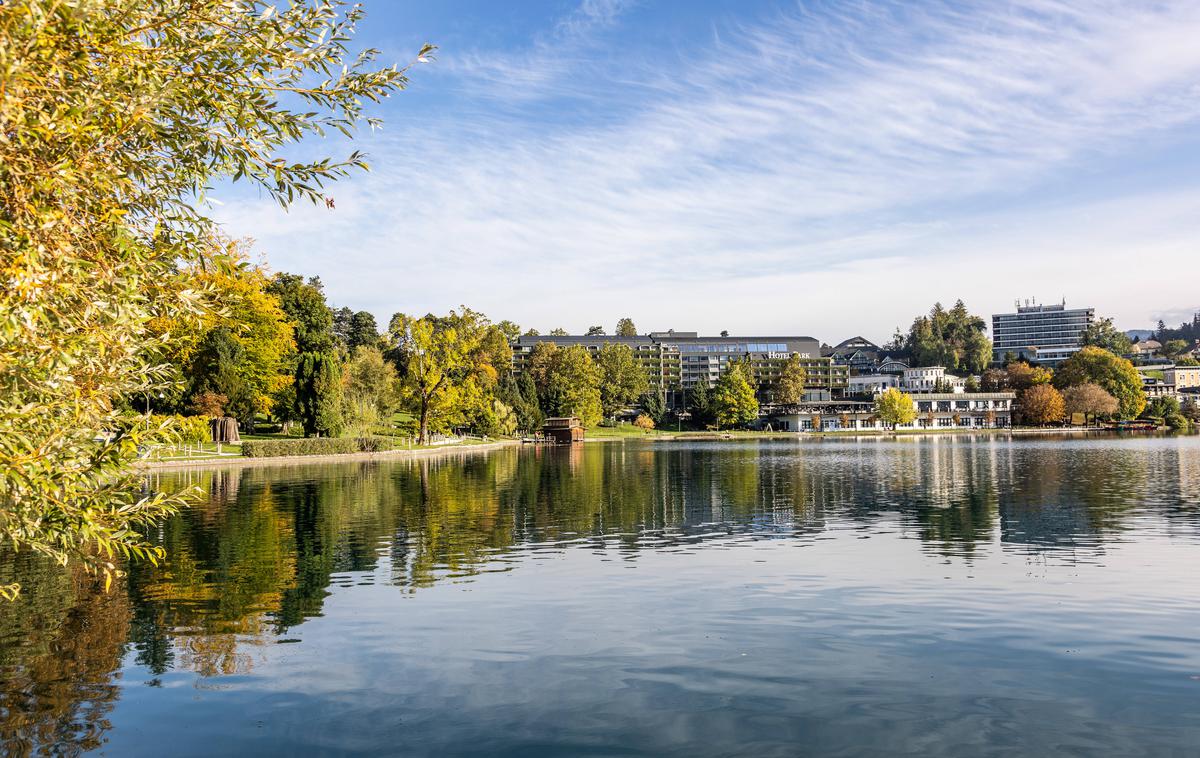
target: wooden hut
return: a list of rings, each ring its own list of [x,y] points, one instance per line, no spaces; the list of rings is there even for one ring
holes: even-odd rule
[[[547,418],[541,430],[546,439],[557,444],[571,444],[584,442],[584,430],[578,417],[571,417]]]

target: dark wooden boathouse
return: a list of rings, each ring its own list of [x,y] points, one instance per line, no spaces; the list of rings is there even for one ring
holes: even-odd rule
[[[584,439],[584,430],[578,417],[566,417],[547,418],[541,430],[546,439],[556,444],[567,444],[582,443]]]

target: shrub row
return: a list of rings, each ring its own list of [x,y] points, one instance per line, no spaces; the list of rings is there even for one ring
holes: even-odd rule
[[[300,456],[343,454],[363,452],[378,452],[395,447],[391,440],[375,437],[361,438],[308,438],[269,440],[245,440],[242,444],[242,455],[249,457]]]

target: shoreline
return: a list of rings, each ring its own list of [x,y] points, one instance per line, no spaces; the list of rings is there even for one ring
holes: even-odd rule
[[[1008,427],[975,429],[963,428],[950,428],[887,430],[836,430],[824,432],[748,432],[744,431],[726,432],[663,432],[643,435],[631,434],[618,434],[587,437],[583,442],[592,443],[629,440],[658,441],[720,441],[782,439],[814,439],[848,437],[905,437],[942,435],[997,436],[1029,436],[1067,434],[1099,434],[1112,435],[1122,433],[1114,430],[1094,427],[1037,428],[1017,428]]]
[[[344,453],[326,455],[257,457],[235,456],[223,458],[171,461],[141,461],[134,464],[133,469],[139,471],[159,471],[179,469],[215,468],[254,466],[309,465],[307,464],[431,458],[449,455],[491,451],[521,444],[519,440],[499,440],[494,442],[466,445],[451,445],[440,448],[405,449],[374,452]]]
[[[932,429],[924,430],[839,430],[827,432],[691,432],[594,436],[582,440],[586,444],[633,441],[662,442],[782,440],[795,440],[864,437],[893,438],[925,436],[966,435],[975,437],[1002,436],[1012,437],[1069,434],[1083,435],[1092,434],[1115,435],[1120,433],[1113,430],[1093,427],[1055,428]],[[138,461],[132,467],[138,471],[156,471],[256,466],[307,465],[312,464],[423,459],[492,451],[509,447],[523,447],[521,440],[511,439],[470,445],[453,445],[440,448],[404,449],[369,453],[365,452],[323,455],[254,457],[232,456],[222,458],[168,461]]]

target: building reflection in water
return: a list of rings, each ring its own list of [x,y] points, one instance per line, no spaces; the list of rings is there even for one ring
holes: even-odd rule
[[[19,574],[26,588],[20,612],[0,614],[0,743],[9,754],[26,754],[40,744],[96,748],[118,690],[117,675],[126,654],[153,676],[186,670],[204,678],[253,671],[258,651],[321,611],[328,595],[349,584],[384,581],[409,594],[446,580],[465,581],[482,572],[515,570],[525,558],[584,548],[629,561],[649,550],[696,549],[737,539],[806,540],[832,529],[864,531],[893,523],[918,548],[948,559],[972,560],[983,551],[1007,550],[1065,560],[1092,560],[1140,518],[1169,519],[1172,529],[1195,534],[1200,503],[1200,450],[1192,440],[1019,440],[938,436],[904,438],[684,443],[598,443],[566,448],[525,448],[407,462],[376,462],[155,474],[149,487],[200,486],[207,494],[203,503],[164,523],[149,536],[167,550],[162,566],[133,565],[121,586],[109,594],[98,592],[89,576],[69,575],[35,559],[0,555],[0,579]]]

